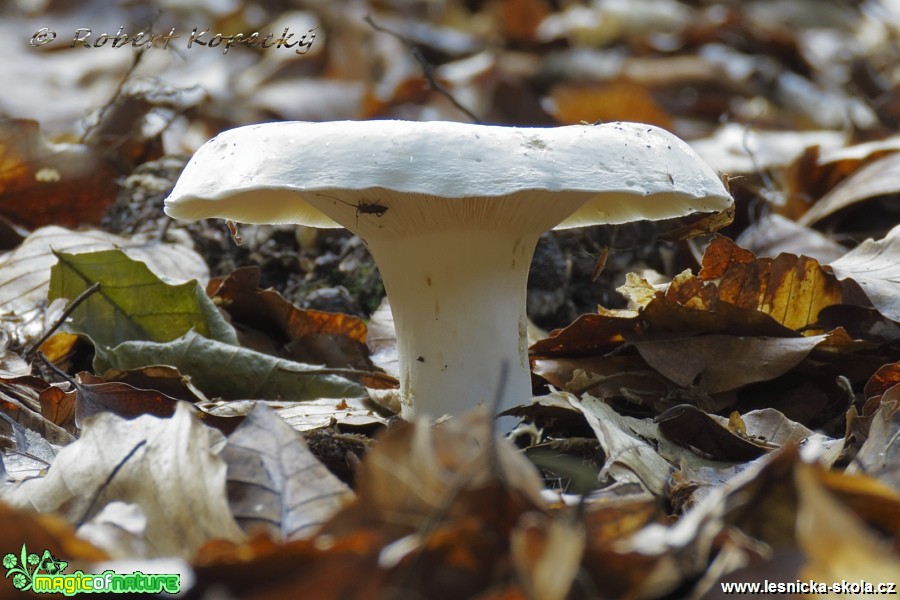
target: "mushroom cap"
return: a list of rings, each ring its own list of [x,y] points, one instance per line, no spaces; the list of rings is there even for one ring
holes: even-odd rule
[[[341,227],[306,201],[310,194],[352,196],[371,202],[390,194],[392,198],[431,196],[448,199],[546,196],[547,203],[562,197],[585,200],[580,208],[556,226],[562,228],[676,217],[696,212],[718,212],[733,203],[718,174],[685,143],[664,130],[650,125],[624,122],[544,128],[493,126],[446,122],[385,121],[285,122],[246,126],[226,131],[203,145],[190,160],[165,204],[165,212],[176,219],[193,220],[213,217],[248,223],[294,223],[320,227]]]

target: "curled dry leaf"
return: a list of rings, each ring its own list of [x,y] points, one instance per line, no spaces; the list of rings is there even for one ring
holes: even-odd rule
[[[868,239],[836,261],[832,262],[830,266],[835,275],[840,279],[851,279],[858,284],[875,307],[881,314],[895,322],[900,322],[900,225],[893,228],[883,239],[877,241]]]
[[[884,394],[880,406],[872,417],[869,425],[868,436],[848,469],[850,473],[863,472],[879,479],[900,492],[900,442],[900,384],[893,387]]]
[[[717,460],[728,462],[740,462],[753,460],[765,454],[775,447],[750,439],[745,435],[732,431],[710,415],[691,405],[675,406],[656,418],[661,433],[680,446],[697,450]]]
[[[44,417],[40,412],[33,410],[25,403],[0,389],[0,461],[0,480],[17,481],[37,476],[52,463],[61,446],[65,446],[74,440],[73,436]]]
[[[636,484],[656,495],[661,495],[671,467],[651,446],[644,441],[602,400],[586,395],[579,399],[569,394],[558,392],[567,402],[581,411],[600,442],[607,460],[600,474],[601,479],[608,478],[620,483],[631,483]]]
[[[126,341],[112,348],[95,368],[101,370],[109,368],[120,370],[138,369],[148,365],[168,365],[177,367],[180,372],[191,377],[191,383],[208,396],[229,399],[260,399],[305,400],[325,397],[329,398],[358,397],[363,394],[361,386],[316,367],[283,359],[203,337],[192,331],[170,342]]]
[[[842,210],[864,201],[884,196],[897,194],[900,189],[900,152],[894,152],[862,167],[844,180],[820,199],[806,212],[797,219],[800,225],[811,226]]]

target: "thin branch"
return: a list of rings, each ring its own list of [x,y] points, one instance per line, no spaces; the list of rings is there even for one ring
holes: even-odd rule
[[[96,121],[88,126],[85,130],[79,141],[82,144],[86,143],[91,134],[101,125],[105,116],[123,94],[124,88],[139,65],[144,54],[145,50],[140,50],[134,53],[131,64],[120,80],[109,101],[100,109]]]
[[[146,439],[137,443],[115,467],[109,474],[101,486],[99,486],[88,507],[77,523],[76,528],[82,526],[93,510],[96,503],[109,486],[122,467],[129,461],[140,448],[147,444]]]
[[[448,89],[438,82],[434,74],[434,68],[427,60],[419,47],[416,46],[405,37],[389,29],[383,27],[375,23],[371,16],[367,15],[364,19],[374,30],[391,35],[404,44],[419,64],[425,78],[432,89],[445,96],[456,108],[467,116],[476,124],[482,124],[482,121],[474,113],[458,102]]]
[[[25,351],[26,358],[31,356],[65,321],[77,307],[89,297],[100,289],[100,281],[95,283],[78,295],[64,310],[60,316],[44,334]]]
[[[41,352],[37,352],[37,357],[53,372],[62,379],[66,381],[75,388],[79,387],[77,381],[71,376],[60,369]]]
[[[399,381],[394,377],[388,374],[375,371],[369,371],[345,368],[330,368],[303,370],[298,370],[292,369],[286,366],[280,366],[278,370],[305,375],[334,375],[364,377],[369,377],[394,385],[398,385]]]

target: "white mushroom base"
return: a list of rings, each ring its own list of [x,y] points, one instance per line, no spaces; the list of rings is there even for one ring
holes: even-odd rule
[[[539,234],[506,233],[495,230],[464,231],[452,229],[389,239],[370,239],[369,246],[381,273],[393,312],[398,338],[398,350],[401,373],[402,416],[425,415],[436,418],[445,414],[460,414],[481,404],[491,405],[497,400],[496,412],[528,402],[532,394],[527,348],[525,301],[528,271]],[[506,381],[500,381],[504,363],[508,369]]]

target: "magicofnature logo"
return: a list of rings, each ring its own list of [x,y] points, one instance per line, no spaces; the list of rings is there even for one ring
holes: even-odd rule
[[[165,593],[175,594],[180,591],[180,574],[145,574],[139,571],[123,574],[110,570],[97,574],[85,573],[79,570],[71,574],[62,573],[68,566],[67,562],[55,558],[48,550],[44,550],[43,554],[29,553],[23,543],[20,555],[8,553],[2,557],[2,566],[7,569],[6,578],[11,579],[13,587],[23,592],[30,591],[34,593],[61,593],[67,596],[83,593]]]
[[[22,591],[28,591],[32,589],[35,576],[43,572],[47,574],[59,574],[67,567],[68,563],[54,558],[47,549],[41,556],[35,553],[28,553],[24,543],[19,557],[12,553],[4,555],[2,561],[3,567],[7,569],[6,578],[12,577],[12,583],[15,588]]]

